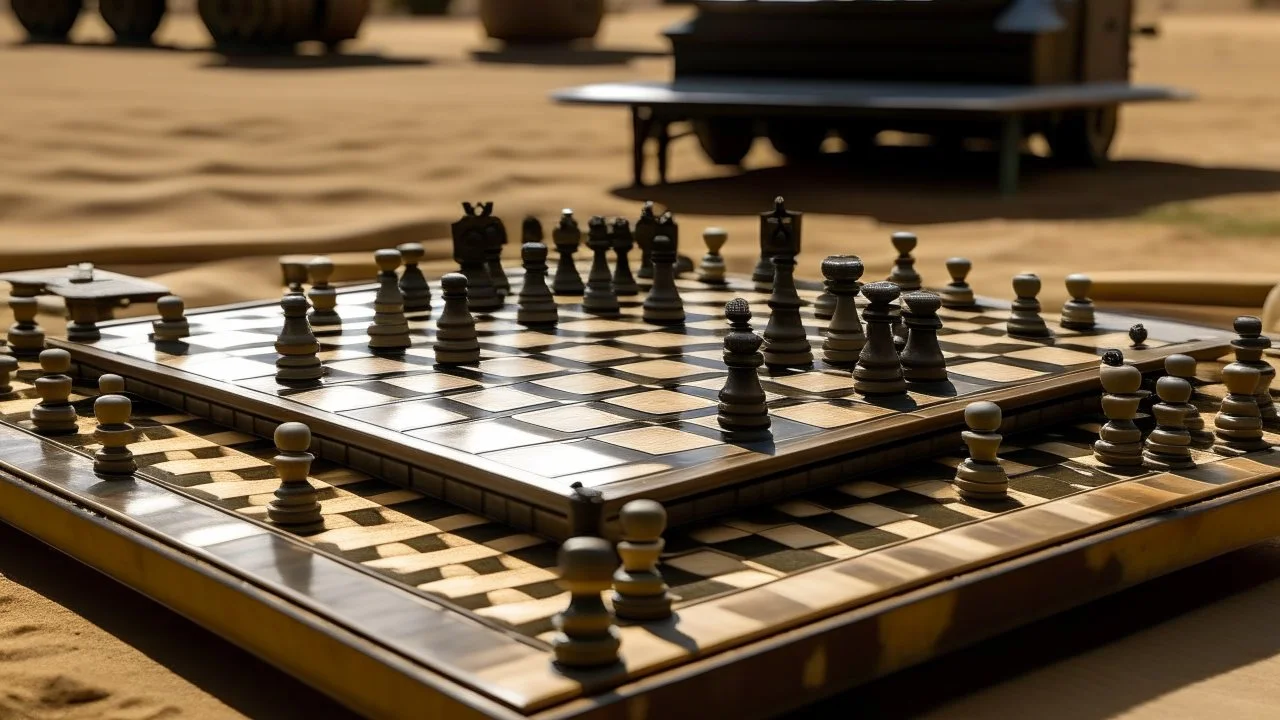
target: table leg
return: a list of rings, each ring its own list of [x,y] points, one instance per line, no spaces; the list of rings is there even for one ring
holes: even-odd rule
[[[999,182],[1001,196],[1011,197],[1017,194],[1019,181],[1020,157],[1023,137],[1021,115],[1017,113],[1009,113],[1004,119],[1002,126],[1002,135],[999,152]]]
[[[653,119],[651,109],[633,105],[631,109],[633,132],[633,182],[635,187],[643,187],[644,183],[645,155],[645,144],[651,133]]]
[[[657,125],[656,133],[657,139],[659,182],[664,185],[667,183],[667,175],[669,155],[669,147],[671,139],[669,122],[664,121],[659,121]]]
[[[98,316],[98,308],[96,300],[68,300],[67,305],[70,317],[67,327],[67,338],[72,341],[83,342],[95,342],[101,339],[101,334],[97,326]]]

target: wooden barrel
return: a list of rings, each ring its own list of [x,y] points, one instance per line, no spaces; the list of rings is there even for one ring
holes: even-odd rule
[[[117,44],[149,45],[165,14],[167,7],[167,0],[99,0],[99,10],[104,20],[115,34]]]
[[[233,0],[199,0],[197,6],[198,13],[211,36],[216,46],[222,47],[237,43],[239,34],[239,23],[237,14],[238,4]]]
[[[284,6],[285,0],[240,0],[242,3],[243,23],[241,27],[241,41],[248,47],[259,49],[267,49],[287,45]]]
[[[75,23],[83,7],[83,0],[11,0],[10,5],[16,17],[34,41],[55,42],[64,42]]]
[[[317,21],[315,39],[332,46],[356,37],[361,26],[371,7],[371,0],[322,0],[316,4]]]
[[[605,13],[605,0],[543,0],[537,3],[530,0],[480,0],[479,11],[481,21],[488,37],[510,44],[556,44],[595,38]]]

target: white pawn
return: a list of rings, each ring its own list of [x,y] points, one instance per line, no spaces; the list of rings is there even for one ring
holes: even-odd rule
[[[410,331],[405,315],[404,298],[398,285],[397,269],[400,265],[402,257],[399,251],[394,249],[383,249],[375,252],[375,261],[380,271],[378,275],[379,287],[374,300],[375,315],[373,321],[368,327],[368,346],[376,352],[400,352],[411,346]]]
[[[129,477],[137,471],[136,459],[128,446],[135,438],[135,427],[129,423],[133,406],[129,398],[121,395],[108,394],[99,396],[94,402],[94,413],[98,424],[94,432],[94,438],[102,447],[94,453],[94,470],[96,474],[112,478]]]
[[[612,614],[603,602],[602,593],[610,588],[617,561],[613,546],[606,540],[596,537],[581,536],[568,539],[561,547],[559,553],[559,584],[571,594],[568,608],[552,618],[557,631],[551,640],[556,663],[565,667],[584,668],[608,666],[618,662],[621,639]]]
[[[335,269],[333,261],[327,257],[317,257],[308,262],[307,269],[311,283],[311,287],[306,294],[313,308],[308,317],[310,324],[315,327],[340,326],[343,320],[336,311],[337,303],[337,292],[330,282]]]
[[[279,356],[276,360],[276,381],[285,386],[315,384],[325,375],[325,369],[318,357],[320,347],[307,319],[309,304],[303,295],[291,293],[284,296],[281,301],[284,317],[282,329],[276,339],[274,347]]]
[[[1062,327],[1074,330],[1089,330],[1096,326],[1094,303],[1088,296],[1092,286],[1092,281],[1088,276],[1081,274],[1068,275],[1065,281],[1066,287],[1072,298],[1064,304],[1061,314],[1060,323]]]
[[[45,348],[45,333],[36,321],[39,306],[35,297],[10,296],[9,305],[15,321],[8,330],[7,341],[14,355],[23,358],[36,357]]]
[[[1264,438],[1264,425],[1255,397],[1261,376],[1257,369],[1235,361],[1222,369],[1222,379],[1228,391],[1214,420],[1215,432],[1219,442],[1214,448],[1215,453],[1226,456],[1236,456],[1271,448],[1270,443]]]
[[[1176,354],[1166,357],[1164,365],[1168,375],[1184,380],[1192,390],[1187,402],[1181,404],[1186,412],[1184,424],[1191,436],[1191,447],[1203,450],[1211,449],[1216,441],[1213,433],[1205,429],[1206,425],[1205,420],[1196,406],[1190,402],[1190,397],[1195,396],[1197,362],[1194,357],[1183,354]]]
[[[1002,422],[1002,412],[999,406],[990,402],[983,401],[971,403],[965,407],[964,418],[969,429],[962,432],[962,438],[969,450],[970,455],[958,466],[954,482],[959,495],[966,500],[999,500],[1007,497],[1008,485],[1008,475],[998,459],[999,447],[1003,438],[998,432]]]
[[[316,533],[324,528],[317,491],[307,479],[315,456],[308,451],[312,441],[311,431],[304,423],[291,422],[279,425],[273,435],[278,453],[272,460],[277,474],[282,481],[267,509],[269,519],[274,523],[300,534]]]
[[[160,319],[153,322],[153,342],[176,342],[190,336],[190,325],[185,316],[185,303],[179,296],[167,295],[158,299],[156,304]]]
[[[1093,454],[1101,464],[1115,468],[1140,466],[1142,462],[1142,430],[1133,422],[1145,394],[1141,392],[1142,374],[1136,367],[1124,363],[1123,356],[1119,351],[1111,350],[1104,354],[1100,375],[1103,388],[1102,409],[1107,421],[1100,430],[1100,437],[1093,445]]]
[[[945,264],[952,281],[940,290],[939,294],[942,300],[942,306],[951,309],[965,309],[974,307],[976,301],[972,288],[967,282],[967,277],[973,267],[970,260],[960,257],[954,257],[947,260]]]
[[[436,342],[433,351],[437,365],[448,366],[474,365],[479,362],[481,354],[474,318],[468,308],[468,282],[466,276],[460,273],[450,273],[443,276],[441,283],[444,304],[437,326]]]
[[[404,299],[404,308],[406,313],[430,312],[432,299],[429,284],[421,270],[419,264],[425,255],[425,248],[419,243],[404,243],[396,247],[404,261],[404,268],[399,281],[399,286]]]
[[[30,418],[37,432],[46,435],[72,434],[77,432],[77,414],[69,399],[72,391],[73,382],[68,373],[71,366],[71,357],[67,351],[60,349],[49,349],[40,353],[39,359],[44,375],[36,379],[35,387],[42,401],[30,410]]]
[[[19,369],[19,362],[13,356],[7,355],[0,355],[0,396],[7,395],[13,392],[12,379]]]
[[[650,500],[634,500],[621,507],[619,518],[623,538],[616,548],[623,564],[613,575],[614,592],[612,602],[617,618],[640,621],[662,620],[671,616],[672,599],[668,591],[668,587],[658,569],[658,562],[665,543],[661,536],[667,525],[666,511],[660,503]]]
[[[98,379],[98,387],[100,395],[120,395],[124,394],[126,386],[124,378],[115,374],[103,374]]]
[[[703,283],[711,285],[724,285],[726,269],[724,260],[720,253],[728,238],[727,230],[716,227],[708,227],[703,232],[703,239],[708,251],[701,260],[698,272],[698,280]]]
[[[1143,454],[1143,464],[1146,468],[1163,471],[1195,468],[1191,453],[1192,436],[1186,427],[1187,406],[1192,393],[1191,385],[1185,380],[1171,376],[1163,376],[1157,381],[1156,392],[1160,401],[1151,408],[1158,425],[1146,439]]]

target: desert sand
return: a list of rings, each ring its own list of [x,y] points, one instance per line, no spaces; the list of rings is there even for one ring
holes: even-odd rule
[[[1045,279],[1045,307],[1061,304],[1066,273],[1126,270],[1280,273],[1280,85],[1280,14],[1167,15],[1160,38],[1135,38],[1136,79],[1185,87],[1200,94],[1194,103],[1138,106],[1125,110],[1113,165],[1102,172],[1057,170],[1031,160],[1020,197],[1002,200],[994,192],[994,159],[984,153],[947,167],[921,147],[887,147],[857,167],[837,161],[813,171],[785,167],[762,140],[740,171],[709,166],[689,138],[673,144],[672,185],[629,189],[629,124],[624,110],[557,107],[546,100],[549,90],[588,82],[669,77],[671,64],[658,30],[689,12],[683,9],[635,9],[609,17],[595,50],[572,54],[506,54],[486,43],[474,18],[372,20],[344,58],[228,60],[207,52],[205,34],[191,18],[171,17],[158,35],[164,51],[102,47],[110,34],[94,18],[82,18],[74,47],[26,47],[7,16],[0,24],[0,271],[86,261],[162,281],[195,306],[275,296],[279,289],[278,254],[363,252],[409,240],[426,241],[434,257],[447,257],[447,225],[459,216],[459,201],[492,199],[506,218],[537,214],[549,223],[563,206],[585,215],[634,214],[649,198],[675,211],[692,238],[706,224],[728,228],[731,271],[751,269],[756,214],[778,194],[809,215],[799,275],[815,279],[820,258],[836,252],[861,254],[872,277],[888,273],[892,230],[920,232],[919,268],[937,279],[944,258],[962,253],[975,261],[971,281],[982,294],[1006,296],[1013,273],[1035,270]],[[1280,545],[1270,543],[1237,553],[870,687],[830,707],[875,709],[880,717],[930,710],[932,717],[1276,717],[1280,685]],[[341,717],[333,704],[174,616],[4,527],[0,532],[0,718]],[[1221,320],[1238,308],[1210,308],[1197,316]]]

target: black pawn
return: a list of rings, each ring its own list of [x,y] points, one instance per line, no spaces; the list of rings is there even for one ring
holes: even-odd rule
[[[723,359],[728,369],[727,381],[719,394],[718,423],[732,441],[767,434],[771,423],[768,412],[765,395],[758,374],[758,369],[765,361],[759,350],[764,340],[753,332],[750,323],[752,315],[749,304],[745,299],[735,298],[725,305],[725,316],[730,324],[730,332],[724,339]]]
[[[469,310],[467,278],[459,273],[448,273],[441,279],[444,306],[437,324],[436,342],[433,350],[437,365],[446,366],[468,365],[478,363],[480,358],[480,351],[474,318]]]
[[[686,319],[682,300],[675,282],[676,249],[673,240],[665,236],[654,237],[652,254],[653,266],[653,284],[643,304],[642,320],[647,323],[658,325],[682,325]]]
[[[773,258],[775,269],[772,294],[768,302],[771,312],[764,334],[765,344],[764,355],[766,364],[770,369],[803,368],[811,366],[813,362],[813,354],[800,313],[802,303],[796,290],[793,275],[796,262],[792,256],[778,255]]]
[[[465,233],[460,242],[462,247],[455,252],[455,258],[459,264],[460,272],[467,280],[469,311],[480,314],[488,314],[503,308],[503,302],[492,283],[485,259],[485,245],[487,241],[482,230],[473,228]]]
[[[496,218],[484,229],[486,265],[490,279],[497,294],[503,296],[510,294],[510,283],[502,264],[502,257],[503,249],[508,241],[505,229],[500,219]]]
[[[903,375],[899,357],[893,342],[892,327],[898,317],[898,311],[893,304],[902,290],[892,282],[875,282],[863,286],[862,292],[870,304],[863,310],[863,319],[866,323],[868,340],[861,352],[853,373],[855,391],[864,395],[891,395],[905,393],[907,388]]]
[[[832,256],[825,259],[821,265],[828,292],[832,298],[832,310],[823,345],[823,358],[826,363],[835,366],[853,366],[867,341],[857,310],[856,299],[861,287],[860,279],[864,272],[864,265],[858,256],[843,256]]]
[[[941,298],[935,293],[924,291],[914,291],[903,296],[902,301],[906,308],[902,310],[903,323],[908,330],[907,342],[900,356],[903,375],[906,381],[916,383],[932,383],[945,382],[948,378],[946,360],[939,343],[938,331],[944,326],[937,314],[941,306]]]
[[[528,216],[523,220],[521,231],[522,244],[526,244],[532,242],[543,242],[545,238],[543,226],[538,218],[533,216]]]
[[[633,297],[639,295],[639,287],[632,273],[630,265],[629,254],[635,244],[629,221],[624,218],[616,218],[613,225],[612,240],[613,249],[616,256],[616,261],[613,278],[613,292],[620,297]]]
[[[583,310],[593,315],[602,316],[617,316],[620,312],[618,297],[614,292],[611,273],[608,265],[608,253],[612,245],[605,219],[600,216],[594,216],[589,220],[587,245],[594,255],[585,290],[585,296],[582,305]]]
[[[430,312],[432,299],[429,284],[419,266],[425,254],[425,248],[419,243],[405,243],[397,246],[403,259],[404,265],[398,284],[404,299],[404,309],[406,313]],[[333,324],[326,313],[319,316],[328,324]]]
[[[527,326],[555,326],[558,322],[558,307],[551,292],[546,283],[548,249],[542,242],[528,242],[522,245],[522,259],[525,272],[523,284],[518,299],[517,323]]]
[[[1148,332],[1142,323],[1136,323],[1129,329],[1128,333],[1131,343],[1132,349],[1146,349],[1145,343],[1148,337]]]
[[[1012,283],[1016,298],[1012,305],[1006,331],[1010,337],[1045,338],[1051,336],[1051,332],[1040,314],[1041,304],[1037,298],[1042,286],[1040,279],[1035,274],[1025,273],[1014,277]]]
[[[584,294],[585,287],[576,267],[573,255],[579,249],[582,234],[578,224],[571,210],[564,209],[558,226],[552,231],[553,241],[559,254],[558,262],[552,286],[555,295],[580,296]]]
[[[654,277],[654,272],[652,255],[653,241],[658,235],[658,218],[654,211],[653,202],[645,202],[642,208],[640,216],[635,225],[634,232],[635,243],[641,248],[641,260],[637,275],[640,279],[650,279]]]
[[[896,232],[891,237],[891,241],[898,253],[895,263],[888,280],[898,285],[903,292],[911,292],[921,289],[921,277],[915,269],[915,259],[911,254],[918,244],[918,237],[912,232]]]

